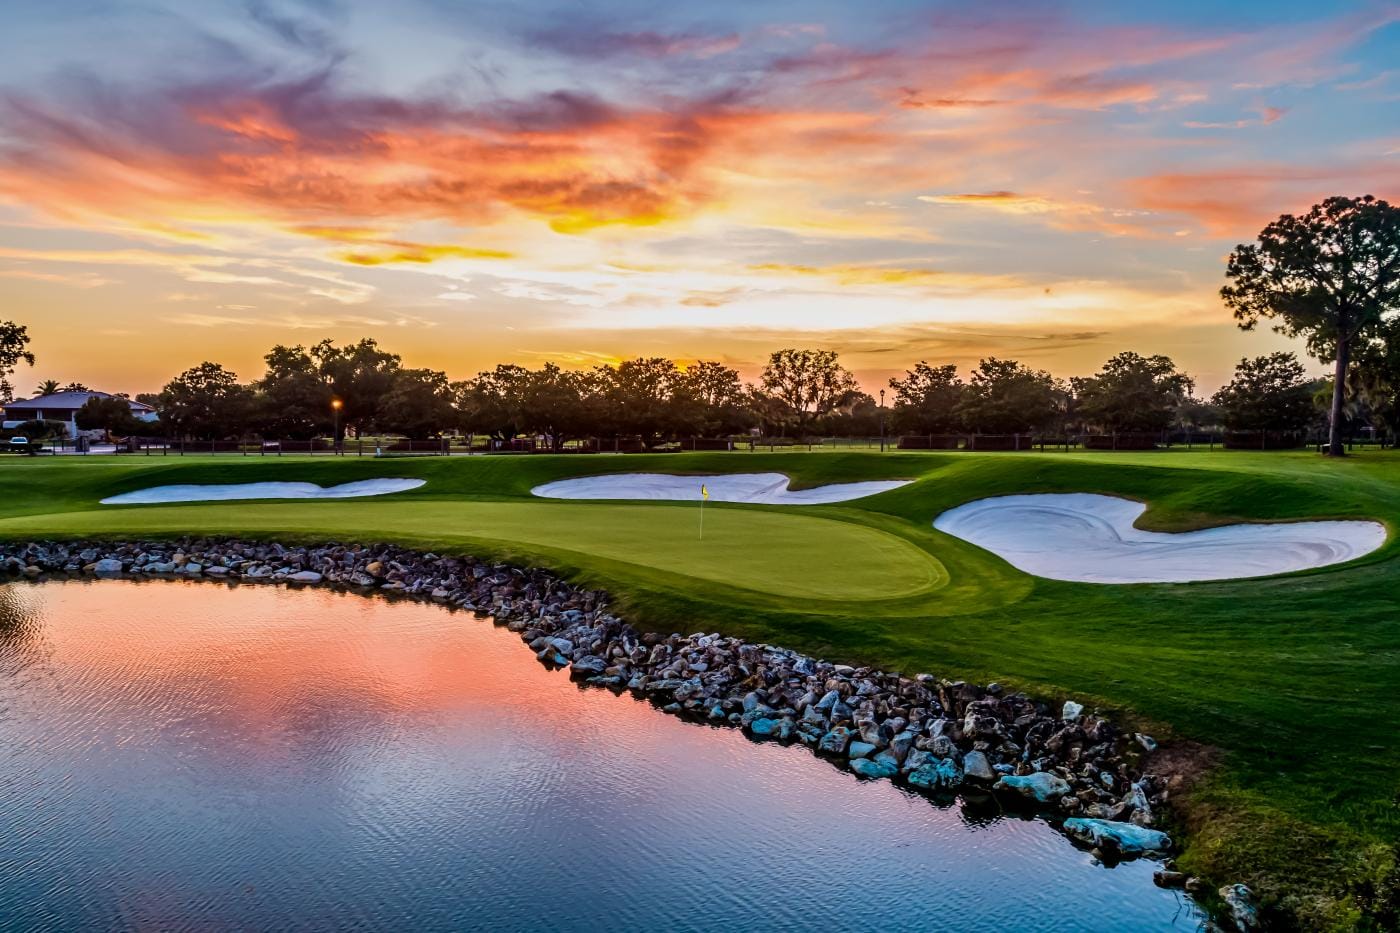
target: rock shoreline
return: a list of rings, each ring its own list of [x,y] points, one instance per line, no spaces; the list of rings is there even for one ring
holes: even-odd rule
[[[667,712],[714,724],[738,726],[754,739],[803,744],[868,779],[892,779],[931,794],[982,793],[1057,817],[1063,833],[1107,859],[1168,855],[1173,843],[1155,825],[1171,797],[1172,781],[1148,768],[1155,741],[1141,734],[1129,734],[1074,701],[1057,708],[993,684],[984,686],[832,663],[776,647],[713,634],[661,635],[640,632],[609,611],[605,593],[575,586],[546,571],[384,545],[289,546],[265,542],[184,538],[176,541],[46,542],[0,545],[0,577],[70,575],[146,578],[177,577],[329,586],[415,597],[486,615],[519,635],[542,663],[563,668],[584,684],[642,695]]]

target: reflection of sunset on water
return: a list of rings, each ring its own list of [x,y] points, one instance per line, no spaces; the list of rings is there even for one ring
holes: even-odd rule
[[[0,833],[7,842],[0,915],[26,928],[376,927],[534,929],[544,910],[563,928],[670,928],[701,917],[705,926],[802,928],[815,916],[835,916],[878,884],[883,896],[863,909],[860,925],[1002,927],[1027,914],[1048,918],[1046,929],[1166,928],[1179,907],[1173,894],[1152,888],[1148,861],[1105,871],[1040,822],[1005,819],[975,804],[933,803],[886,782],[862,782],[800,748],[756,743],[734,730],[684,722],[630,696],[574,686],[565,672],[545,670],[515,635],[471,615],[432,605],[310,589],[186,582],[97,581],[0,586]]]
[[[216,731],[221,739],[207,751],[271,770],[297,763],[303,746],[313,746],[312,757],[354,741],[382,750],[401,729],[415,722],[437,722],[445,727],[485,705],[502,704],[511,719],[559,720],[571,723],[556,736],[587,749],[580,712],[598,698],[574,689],[540,689],[567,680],[567,674],[521,663],[521,649],[514,638],[482,638],[481,628],[490,624],[467,613],[403,602],[386,614],[383,603],[348,594],[245,586],[238,589],[238,614],[211,613],[211,585],[190,583],[93,583],[83,597],[99,603],[89,611],[64,615],[64,625],[44,628],[44,642],[51,662],[68,666],[83,680],[113,689],[100,713],[106,724],[121,723],[120,743],[183,743],[198,729]],[[159,599],[162,617],[180,620],[176,625],[148,625],[138,616],[139,636],[107,610],[115,586]],[[645,705],[628,698],[609,704],[610,729],[639,728],[659,717]],[[42,608],[50,591],[40,588],[20,588],[17,603]],[[471,726],[509,735],[509,722],[483,720]],[[85,699],[63,690],[50,699],[62,706]],[[179,713],[163,723],[159,716],[177,705]]]

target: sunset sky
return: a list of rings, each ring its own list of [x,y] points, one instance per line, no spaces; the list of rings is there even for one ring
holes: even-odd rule
[[[725,360],[751,378],[769,351],[786,345],[835,348],[871,389],[919,358],[968,366],[984,355],[1013,356],[1065,376],[1088,372],[1120,349],[1168,353],[1212,391],[1240,358],[1287,345],[1269,333],[1240,334],[1217,297],[1227,251],[1274,217],[1335,193],[1400,198],[1400,3],[1235,2],[1001,4],[720,0],[693,4],[302,0],[82,2],[7,0],[0,70],[0,317],[29,325],[40,365],[15,380],[22,395],[44,377],[118,391],[155,390],[177,371],[213,358],[254,379],[271,344],[374,336],[409,362],[464,378],[499,361],[586,366],[641,354]]]

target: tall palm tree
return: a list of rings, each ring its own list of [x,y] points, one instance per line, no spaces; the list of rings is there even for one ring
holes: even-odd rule
[[[60,384],[57,380],[51,379],[47,379],[40,383],[36,388],[33,394],[34,397],[41,397],[51,395],[57,393],[60,389]]]

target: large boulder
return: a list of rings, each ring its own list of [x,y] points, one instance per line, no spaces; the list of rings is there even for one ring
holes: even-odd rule
[[[994,786],[994,790],[1007,790],[1042,804],[1051,804],[1072,793],[1072,786],[1059,776],[1046,772],[1036,772],[1031,774],[1021,776],[1007,775],[1000,778]]]
[[[92,566],[93,572],[101,574],[112,574],[121,573],[123,569],[122,563],[119,559],[107,558],[95,562]]]
[[[762,717],[758,717],[749,721],[748,728],[751,734],[761,737],[769,737],[774,735],[779,729],[780,721],[774,718]]]
[[[934,759],[930,762],[920,766],[908,774],[907,779],[911,785],[927,790],[952,789],[963,783],[963,770],[956,761],[951,759]]]
[[[895,734],[890,740],[888,750],[901,764],[910,752],[917,737],[913,732],[902,731]]]
[[[993,781],[996,777],[996,773],[986,755],[982,752],[973,750],[967,753],[962,763],[966,778],[983,781]]]
[[[898,773],[898,766],[892,763],[886,758],[871,759],[867,758],[861,758],[851,761],[851,769],[864,778],[889,778]]]
[[[934,757],[943,758],[956,757],[958,753],[957,745],[953,742],[951,738],[945,735],[939,735],[927,744],[927,749]]]
[[[571,667],[571,675],[579,677],[592,676],[602,674],[606,669],[608,665],[605,659],[590,654],[573,660]]]
[[[1172,844],[1171,839],[1163,832],[1130,823],[1088,818],[1071,818],[1065,820],[1063,826],[1066,833],[1080,842],[1128,856],[1150,854],[1164,854],[1170,851]]]
[[[556,667],[562,667],[568,664],[568,659],[561,655],[551,643],[542,649],[536,655],[537,659],[549,665]]]
[[[818,751],[833,755],[844,755],[851,740],[851,731],[843,726],[838,726],[822,736],[818,745]]]

